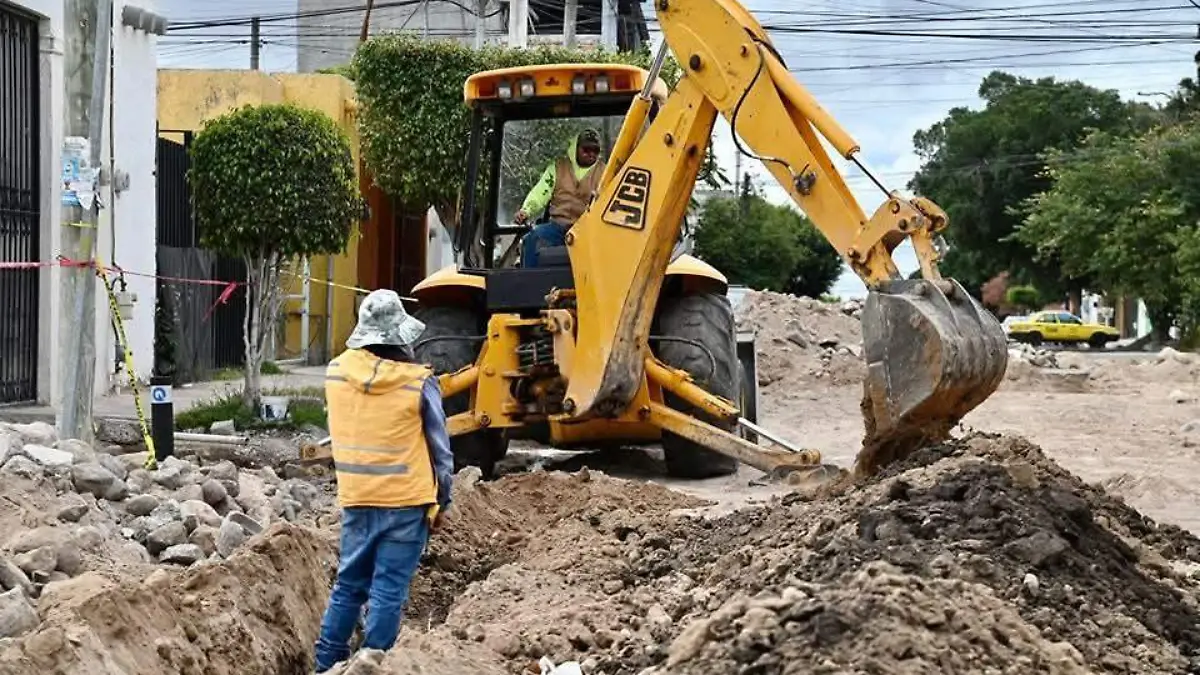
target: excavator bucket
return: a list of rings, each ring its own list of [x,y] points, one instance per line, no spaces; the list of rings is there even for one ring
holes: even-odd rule
[[[953,280],[917,280],[895,280],[869,293],[862,315],[864,351],[868,369],[862,406],[867,432],[855,466],[856,473],[867,476],[923,447],[947,440],[951,431],[965,415],[989,397],[1002,382],[1007,364],[1006,338],[998,321]]]

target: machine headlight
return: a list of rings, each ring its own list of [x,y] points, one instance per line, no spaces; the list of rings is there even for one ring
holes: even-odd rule
[[[512,87],[510,82],[505,80],[498,83],[498,94],[500,98],[508,99],[512,97],[513,93]]]
[[[583,95],[586,91],[586,81],[583,75],[576,75],[572,81],[572,93],[576,95]]]
[[[521,97],[526,98],[534,96],[535,90],[535,81],[531,78],[525,78],[520,81],[519,88]]]
[[[609,83],[606,75],[598,75],[595,79],[595,91],[598,93],[607,93],[609,90]]]

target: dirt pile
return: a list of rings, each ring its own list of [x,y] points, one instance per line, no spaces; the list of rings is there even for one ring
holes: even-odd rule
[[[486,577],[466,587],[448,609],[446,623],[427,634],[411,627],[395,650],[366,672],[413,673],[425,644],[484,673],[536,673],[538,658],[580,662],[588,675],[840,672],[1183,673],[1200,669],[1200,541],[1175,527],[1157,524],[1058,467],[1033,446],[1010,439],[978,436],[925,451],[866,485],[842,494],[791,495],[772,504],[717,518],[688,515],[672,517],[662,508],[627,510],[648,497],[673,507],[663,489],[589,474],[518,477],[548,498],[521,516],[535,524]],[[493,504],[506,503],[505,486],[478,487]],[[612,497],[595,501],[596,491]]]
[[[862,302],[854,299],[838,304],[766,291],[758,292],[751,291],[745,295],[737,311],[738,328],[755,332],[758,363],[758,379],[764,394],[782,400],[813,384],[858,385],[864,380],[866,370],[862,355],[861,317]],[[1013,342],[1009,347],[1006,379],[1009,387],[1083,392],[1088,386],[1093,374],[1079,360],[1069,356],[1061,364],[1056,353]]]
[[[334,519],[332,486],[327,478],[281,478],[272,467],[244,470],[227,460],[204,464],[174,457],[161,461],[154,470],[144,470],[145,453],[120,454],[120,446],[93,446],[74,440],[57,440],[55,428],[43,423],[0,425],[0,592],[0,638],[19,638],[16,651],[5,649],[6,657],[18,663],[83,664],[64,668],[63,672],[96,672],[105,659],[90,661],[98,646],[73,642],[83,651],[60,662],[38,652],[83,629],[74,625],[104,618],[117,626],[130,624],[129,616],[169,617],[188,612],[198,596],[189,593],[171,600],[153,592],[144,606],[114,605],[109,595],[130,592],[149,578],[171,578],[182,568],[198,569],[224,562],[264,538],[277,542],[259,551],[269,554],[272,545],[293,546],[260,533],[274,524],[288,522],[326,528]],[[276,570],[236,582],[266,587],[286,571],[286,561],[278,560]],[[189,672],[189,667],[145,670],[139,667],[125,672]],[[207,583],[216,584],[218,575],[243,568],[241,562],[213,575]],[[125,663],[119,642],[109,662]],[[170,624],[149,621],[138,625],[148,631]],[[235,616],[226,620],[236,623],[249,619]],[[66,618],[60,615],[63,606],[71,607]],[[166,644],[163,653],[176,649]]]
[[[791,390],[808,383],[852,384],[860,382],[865,373],[861,347],[860,302],[853,300],[838,304],[826,303],[815,299],[765,291],[759,292],[751,291],[745,295],[737,311],[738,329],[755,331],[757,348],[759,384],[769,389]]]
[[[715,600],[686,621],[667,654],[674,657],[656,673],[783,672],[783,664],[805,664],[813,672],[839,672],[848,668],[872,672],[957,672],[993,668],[998,672],[1196,672],[1200,659],[1200,541],[1175,527],[1157,525],[1097,489],[1087,486],[1046,459],[1038,449],[1016,440],[977,438],[927,451],[868,488],[829,500],[785,499],[780,509],[749,512],[709,524],[689,523],[713,548],[677,536],[679,571],[703,581]]]
[[[224,675],[299,675],[311,671],[311,653],[327,594],[329,567],[336,556],[332,541],[308,529],[283,523],[273,526],[227,561],[201,564],[188,569],[160,568],[145,576],[92,572],[49,586],[38,601],[44,622],[18,639],[0,640],[0,671],[8,675],[78,675],[170,673]]]

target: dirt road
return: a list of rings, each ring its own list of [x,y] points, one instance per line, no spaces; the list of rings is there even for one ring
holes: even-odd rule
[[[538,660],[577,661],[586,675],[723,675],[727,673],[1200,673],[1200,539],[1170,524],[1200,532],[1200,423],[1196,401],[1198,360],[1183,354],[1129,360],[1019,352],[1001,390],[968,417],[954,442],[926,449],[868,481],[812,494],[760,483],[754,469],[711,481],[666,480],[658,453],[565,454],[515,445],[505,463],[512,475],[487,483],[468,471],[459,475],[446,531],[434,538],[414,582],[401,641],[388,655],[361,653],[342,675],[463,672],[484,675],[538,674]],[[0,673],[237,673],[276,675],[310,672],[311,648],[335,568],[338,513],[330,474],[296,466],[297,448],[267,444],[247,455],[200,452],[146,471],[140,455],[58,440],[49,426],[0,427],[0,586]],[[761,423],[847,467],[861,438],[855,306],[765,296],[757,314],[764,363]]]

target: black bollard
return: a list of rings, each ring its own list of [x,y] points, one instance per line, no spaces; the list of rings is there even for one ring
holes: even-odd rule
[[[166,458],[173,455],[174,435],[174,423],[171,378],[159,376],[152,376],[150,380],[151,433],[155,449],[155,460],[161,462]]]

